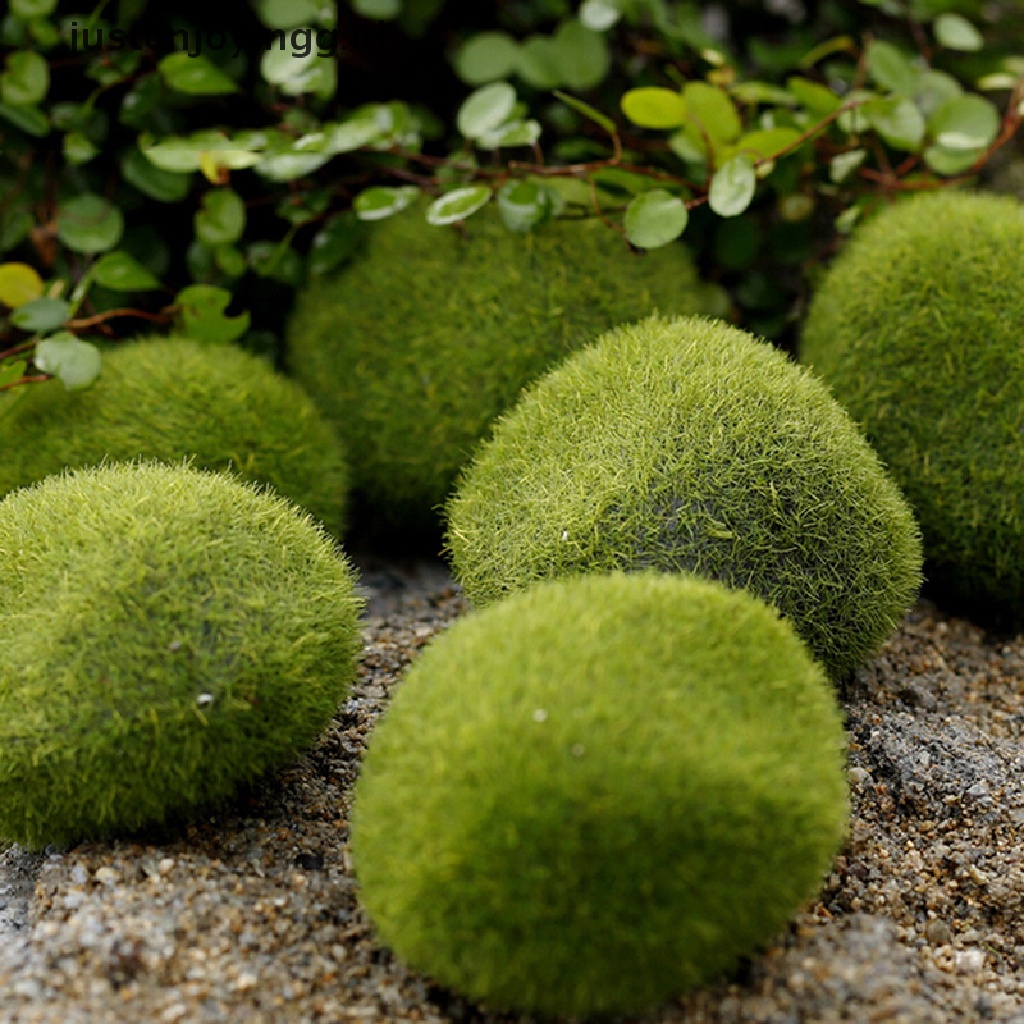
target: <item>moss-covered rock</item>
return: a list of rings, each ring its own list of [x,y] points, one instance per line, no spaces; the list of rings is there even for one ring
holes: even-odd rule
[[[613,330],[537,382],[499,424],[465,473],[449,506],[448,543],[458,578],[473,602],[484,603],[543,578],[618,569],[688,570],[754,592],[779,608],[837,680],[873,654],[896,626],[920,585],[920,539],[909,507],[854,424],[821,383],[773,347],[723,323],[694,317],[652,318]]]
[[[775,610],[746,593],[692,577],[647,572],[548,582],[459,620],[416,661],[375,733],[353,796],[352,851],[362,899],[384,941],[416,968],[492,1007],[575,1016],[601,1012],[633,1013],[715,977],[770,938],[816,889],[847,829],[842,720],[824,673]]]
[[[856,232],[823,279],[810,306],[802,338],[801,360],[821,376],[858,422],[913,506],[924,536],[925,570],[931,595],[979,620],[1017,629],[1024,623],[1024,256],[1024,206],[1011,197],[949,192],[909,200],[880,212]]]
[[[438,509],[449,493],[456,474],[495,417],[515,400],[524,385],[608,327],[659,310],[666,313],[701,312],[705,299],[686,248],[677,244],[642,255],[630,253],[621,237],[596,220],[554,221],[527,235],[512,233],[487,209],[458,229],[429,226],[419,205],[373,226],[366,251],[336,275],[312,283],[300,296],[289,330],[290,367],[335,424],[350,455],[354,489],[368,515],[387,529],[439,530]]]
[[[111,835],[176,816],[229,795],[237,785],[289,760],[327,724],[350,685],[360,645],[353,573],[334,542],[308,515],[281,498],[225,475],[157,464],[113,464],[52,477],[8,495],[0,504],[0,836],[33,846]]]
[[[18,389],[0,400],[0,496],[62,470],[139,457],[177,463],[190,456],[197,467],[220,471],[230,468],[246,479],[268,484],[315,515],[337,537],[344,526],[349,472],[340,442],[311,399],[296,383],[275,372],[264,360],[235,346],[203,344],[178,337],[127,344],[104,352],[102,374],[91,388],[68,392],[57,380]]]

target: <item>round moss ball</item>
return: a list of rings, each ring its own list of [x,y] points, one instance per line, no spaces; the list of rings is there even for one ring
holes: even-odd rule
[[[337,435],[299,385],[274,371],[266,361],[235,346],[172,338],[126,344],[104,351],[101,375],[90,388],[68,391],[56,380],[20,388],[0,399],[0,496],[65,469],[142,457],[177,463],[190,456],[197,467],[213,470],[231,469],[247,480],[269,484],[318,518],[332,534],[339,537],[345,521],[348,481],[347,463]]]
[[[679,243],[639,255],[629,251],[621,237],[598,220],[555,220],[526,235],[508,230],[491,210],[482,211],[459,228],[430,226],[420,205],[372,226],[366,250],[337,274],[313,282],[300,296],[289,328],[290,368],[336,426],[351,457],[353,488],[367,516],[391,530],[438,531],[439,511],[459,470],[496,416],[516,400],[521,389],[568,353],[591,341],[601,330],[654,312],[682,313],[703,311],[704,295],[687,250]]]
[[[225,798],[240,784],[288,761],[328,723],[350,686],[361,644],[353,572],[334,542],[311,517],[284,499],[227,475],[156,464],[117,463],[53,476],[8,495],[0,504],[0,836],[34,847],[129,831]]]
[[[822,377],[862,428],[913,506],[924,538],[925,570],[932,595],[978,619],[1014,629],[1024,626],[1024,440],[1024,206],[1014,198],[945,191],[899,203],[880,212],[858,230],[825,275],[810,306],[802,338],[801,360]]]
[[[909,507],[850,418],[815,378],[768,344],[723,323],[696,317],[652,318],[611,331],[538,381],[500,423],[466,472],[449,507],[448,543],[457,575],[471,600],[480,605],[543,578],[620,569],[688,570],[758,594],[781,610],[832,675],[839,680],[874,653],[898,624],[920,583],[921,551],[916,525]]]
[[[546,582],[459,621],[428,647],[413,666],[375,732],[355,791],[350,841],[362,899],[383,940],[415,968],[491,1007],[559,1015],[641,1012],[684,990],[713,980],[774,935],[816,890],[845,834],[848,815],[841,716],[825,675],[775,609],[746,593],[686,575],[649,572]]]

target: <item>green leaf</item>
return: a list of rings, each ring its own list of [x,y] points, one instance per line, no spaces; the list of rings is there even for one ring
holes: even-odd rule
[[[633,123],[641,127],[663,129],[680,127],[687,121],[687,106],[681,93],[652,85],[629,90],[622,96],[621,107],[624,115]]]
[[[196,340],[216,342],[229,342],[241,336],[248,329],[250,318],[248,310],[236,316],[226,316],[224,312],[232,298],[231,293],[224,289],[202,284],[188,286],[178,293],[174,303],[180,307],[180,313],[185,333]]]
[[[303,275],[303,266],[301,258],[286,241],[278,242],[258,241],[248,247],[248,260],[255,273],[262,277],[277,281],[293,289],[300,285]]]
[[[156,166],[136,148],[127,152],[121,160],[121,170],[123,178],[144,194],[160,202],[169,203],[178,202],[186,196],[190,187],[190,175],[164,170]]]
[[[871,126],[864,109],[867,103],[876,98],[877,94],[863,90],[853,90],[844,98],[844,104],[857,104],[846,109],[837,118],[838,126],[845,132],[853,134],[869,130]]]
[[[460,133],[467,138],[474,139],[492,132],[507,120],[512,113],[516,102],[515,88],[505,82],[496,82],[479,88],[465,98],[458,111],[456,121]]]
[[[36,107],[11,105],[7,103],[0,103],[0,116],[25,132],[36,137],[45,137],[51,128],[46,115]]]
[[[587,28],[597,32],[603,32],[615,25],[621,16],[622,12],[614,0],[585,0],[580,6],[578,17]]]
[[[119,209],[103,198],[92,195],[81,195],[58,205],[57,212],[57,234],[60,240],[72,250],[88,254],[106,251],[115,247],[122,236],[124,225],[123,217]]]
[[[309,256],[309,270],[312,275],[322,275],[338,266],[354,254],[363,235],[363,231],[354,213],[346,211],[329,219],[313,238]]]
[[[313,132],[294,140],[282,133],[272,135],[255,169],[258,174],[273,181],[293,180],[308,175],[331,160],[332,154],[328,147],[329,137],[323,132]]]
[[[600,33],[588,28],[577,19],[573,18],[562,22],[553,38],[555,59],[560,75],[561,82],[573,89],[585,90],[592,88],[603,80],[609,68],[610,57],[606,40]]]
[[[774,158],[801,139],[802,133],[792,128],[779,127],[754,131],[743,135],[724,151],[725,158],[743,154],[752,158],[755,162]]]
[[[486,205],[490,200],[492,193],[489,187],[482,185],[471,185],[449,191],[431,203],[426,212],[426,218],[429,223],[436,226],[448,225],[465,219]]]
[[[811,115],[821,118],[831,115],[842,103],[841,98],[824,86],[805,78],[794,76],[787,79],[787,89]]]
[[[27,361],[23,359],[19,359],[0,368],[0,388],[6,387],[20,380],[24,375],[28,365]]]
[[[800,101],[789,91],[773,84],[757,81],[735,83],[729,86],[730,95],[738,102],[750,104],[770,104],[776,106],[794,106]]]
[[[710,139],[714,148],[737,139],[742,130],[742,123],[737,110],[728,94],[722,89],[704,82],[689,82],[684,87],[682,95],[686,110],[686,122],[683,127],[693,137]]]
[[[624,226],[628,240],[638,248],[651,249],[665,245],[677,239],[684,231],[688,218],[688,210],[683,200],[662,189],[655,189],[633,198],[625,209]]]
[[[607,132],[613,136],[616,132],[616,126],[612,120],[588,104],[571,95],[555,89],[553,94],[569,107],[600,126]]]
[[[397,18],[402,8],[402,0],[351,0],[352,9],[364,17],[376,20],[391,20]]]
[[[326,97],[332,96],[336,86],[337,67],[335,59],[322,57],[313,49],[305,56],[297,55],[289,47],[265,49],[261,61],[261,74],[266,81],[277,86],[285,95],[298,95],[310,93]]]
[[[534,120],[521,120],[510,121],[489,132],[480,135],[475,141],[478,146],[485,149],[496,149],[502,147],[533,146],[539,139],[542,131],[540,123]]]
[[[336,124],[325,124],[323,128],[326,140],[325,149],[333,155],[357,150],[381,139],[387,131],[387,126],[383,126],[375,116],[356,115]]]
[[[528,38],[519,49],[517,68],[519,75],[530,85],[537,89],[546,90],[556,88],[564,84],[559,66],[560,56],[554,40],[544,36],[536,35]]]
[[[161,282],[148,270],[127,253],[122,251],[115,251],[102,256],[91,269],[93,279],[99,284],[114,291],[142,291],[155,290],[161,288]]]
[[[49,87],[49,66],[43,57],[31,51],[15,51],[8,55],[5,69],[0,75],[0,98],[4,103],[16,106],[33,106],[41,102],[45,97]]]
[[[932,25],[937,42],[941,45],[949,49],[961,51],[976,51],[982,49],[984,42],[982,35],[974,25],[961,15],[950,12],[939,14]]]
[[[11,13],[17,18],[24,21],[28,21],[49,16],[55,9],[57,5],[57,0],[11,0]]]
[[[374,221],[384,219],[406,208],[421,191],[414,186],[401,186],[395,187],[373,186],[358,194],[354,199],[353,208],[358,219],[364,221]]]
[[[872,80],[884,88],[902,96],[913,96],[917,88],[924,69],[918,66],[914,61],[895,46],[882,40],[872,40],[867,49],[866,56],[867,71]]]
[[[25,263],[17,262],[0,263],[0,303],[10,308],[15,309],[41,297],[44,290],[44,282],[35,269]]]
[[[239,92],[237,84],[214,64],[202,55],[191,56],[185,52],[177,52],[166,56],[158,62],[157,67],[164,80],[169,87],[179,92],[192,95],[219,95]]]
[[[189,172],[202,169],[205,162],[232,170],[242,169],[258,164],[262,156],[257,152],[265,143],[265,139],[252,132],[249,137],[241,133],[234,141],[221,132],[210,129],[193,133],[190,137],[170,137],[159,143],[154,143],[151,135],[144,133],[139,137],[139,147],[148,160],[160,169],[178,173]]]
[[[499,214],[506,227],[515,232],[526,232],[547,220],[551,215],[554,204],[554,198],[551,192],[542,185],[528,181],[508,181],[498,191],[496,197]]]
[[[242,235],[246,221],[246,212],[244,202],[231,188],[218,188],[207,192],[202,198],[200,210],[195,214],[195,229],[197,235],[203,243],[213,247],[234,242]]]
[[[965,94],[947,101],[939,106],[928,119],[927,128],[936,145],[945,150],[959,151],[982,150],[991,144],[999,133],[1000,118],[997,108],[988,100],[975,94]]]
[[[716,171],[711,180],[708,197],[709,205],[713,212],[723,217],[734,217],[746,210],[753,198],[756,188],[756,175],[753,163],[747,156],[737,156],[727,161]]]
[[[20,329],[32,332],[43,332],[55,330],[66,322],[71,314],[71,304],[64,300],[42,296],[19,306],[11,315],[11,322]]]
[[[85,163],[92,159],[98,152],[98,148],[82,132],[67,132],[63,139],[62,148],[65,160],[72,165],[76,165]]]
[[[831,159],[829,166],[830,180],[834,183],[840,183],[847,179],[858,167],[862,165],[867,156],[867,150],[859,148],[844,153],[838,154]]]
[[[39,342],[36,346],[33,361],[41,372],[55,375],[68,390],[83,388],[93,383],[100,374],[101,366],[101,355],[95,345],[81,340],[66,331]]]
[[[472,36],[460,49],[453,60],[456,72],[466,84],[475,86],[509,77],[517,68],[520,46],[511,36],[502,32],[485,32]]]
[[[247,268],[246,259],[236,247],[227,244],[218,246],[213,251],[215,265],[223,274],[230,278],[239,278]]]
[[[935,70],[929,70],[922,76],[914,98],[922,114],[927,120],[936,109],[948,100],[953,99],[963,94],[964,90],[958,81],[950,75],[944,72]]]
[[[863,112],[870,125],[893,147],[915,153],[920,147],[925,135],[925,120],[919,109],[913,100],[903,97],[876,98],[864,105]]]

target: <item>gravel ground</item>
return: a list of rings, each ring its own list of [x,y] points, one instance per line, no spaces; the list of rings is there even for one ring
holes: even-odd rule
[[[365,658],[353,694],[313,751],[290,769],[243,793],[231,805],[183,830],[32,855],[13,847],[0,855],[0,1023],[5,1024],[171,1024],[378,1021],[513,1021],[466,1002],[406,969],[379,945],[358,906],[346,848],[348,797],[370,729],[411,657],[466,606],[440,565],[387,566],[363,562],[363,585],[369,600]],[[921,602],[907,617],[900,631],[842,697],[848,716],[853,817],[851,838],[816,903],[794,918],[789,930],[726,982],[665,1006],[651,1021],[792,1024],[807,1022],[1024,1022],[1024,751],[1024,637],[1000,640]]]

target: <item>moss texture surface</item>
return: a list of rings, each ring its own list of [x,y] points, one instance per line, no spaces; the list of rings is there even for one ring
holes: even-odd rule
[[[858,230],[824,278],[810,306],[802,338],[801,359],[824,379],[862,427],[915,509],[924,536],[927,578],[934,595],[980,619],[1017,629],[1024,623],[1024,233],[1024,207],[1015,198],[953,192],[921,197],[884,210]]]
[[[750,595],[691,577],[650,572],[548,582],[460,620],[427,648],[411,669],[374,734],[353,798],[352,847],[361,896],[384,941],[416,968],[492,1007],[577,1016],[602,1012],[633,1013],[715,977],[772,936],[817,888],[845,833],[848,815],[841,716],[823,673],[778,613]]]
[[[343,448],[309,396],[293,381],[273,371],[267,362],[233,345],[205,345],[179,337],[127,344],[104,352],[102,374],[91,388],[68,392],[57,380],[25,387],[0,401],[0,496],[65,469],[140,457],[176,463],[191,455],[197,467],[218,470],[231,469],[246,479],[268,484],[315,515],[337,537],[344,526],[349,476]]]
[[[115,834],[182,814],[231,794],[237,785],[289,760],[327,724],[350,685],[361,644],[353,573],[333,540],[306,514],[280,498],[226,476],[176,466],[116,464],[57,476],[9,495],[0,504],[0,836],[33,846]]]
[[[705,301],[687,250],[678,244],[641,255],[631,253],[619,235],[596,220],[555,221],[526,236],[509,232],[491,210],[470,218],[463,230],[427,225],[420,205],[373,226],[366,251],[338,274],[311,284],[300,297],[289,329],[290,367],[335,424],[351,458],[354,490],[363,498],[368,514],[391,526],[438,529],[438,508],[448,495],[455,476],[496,415],[511,405],[523,387],[561,358],[590,341],[608,327],[659,310],[665,313],[700,312]]]
[[[754,592],[779,608],[834,677],[840,678],[871,656],[891,633],[916,594],[920,581],[920,539],[909,507],[850,418],[816,379],[769,345],[718,321],[682,317],[654,318],[612,330],[536,383],[498,426],[466,472],[449,507],[448,541],[457,576],[471,600],[481,605],[544,578],[619,569],[687,570]]]

